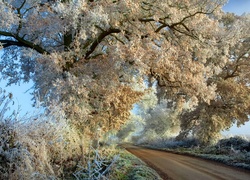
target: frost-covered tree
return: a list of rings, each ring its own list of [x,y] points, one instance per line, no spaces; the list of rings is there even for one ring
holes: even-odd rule
[[[195,110],[191,111],[184,111],[181,115],[182,131],[178,138],[182,138],[186,136],[191,132],[204,142],[212,142],[219,137],[221,129],[229,129],[234,122],[239,126],[249,121],[250,107],[250,90],[249,86],[250,82],[249,70],[250,66],[249,60],[250,46],[250,37],[249,35],[250,31],[249,27],[250,23],[250,15],[244,15],[240,17],[235,16],[232,14],[226,14],[222,19],[223,27],[232,34],[225,35],[225,39],[234,37],[235,44],[229,48],[228,59],[226,63],[220,71],[220,73],[208,79],[207,83],[211,83],[216,84],[216,97],[209,103],[200,102]]]
[[[139,101],[144,93],[143,83],[147,78],[149,83],[157,81],[158,95],[160,99],[170,99],[177,104],[178,111],[182,109],[182,105],[188,102],[191,108],[201,102],[210,105],[217,97],[216,88],[217,82],[212,79],[221,73],[223,69],[230,60],[231,48],[240,42],[239,35],[241,31],[231,31],[230,24],[223,25],[223,12],[221,8],[225,2],[224,0],[179,0],[135,0],[66,0],[62,1],[36,0],[0,0],[0,42],[3,49],[3,54],[0,64],[1,73],[3,77],[8,79],[10,84],[25,81],[34,80],[34,93],[39,95],[46,105],[57,102],[64,110],[71,122],[86,133],[90,134],[98,127],[105,131],[112,129],[118,129],[129,117],[133,104]],[[241,29],[242,23],[236,28]]]

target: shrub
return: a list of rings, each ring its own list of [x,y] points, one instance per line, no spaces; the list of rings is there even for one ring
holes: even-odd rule
[[[231,146],[236,149],[239,150],[245,150],[249,151],[250,148],[249,143],[246,139],[243,139],[243,138],[239,136],[234,136],[236,137],[231,137],[228,139],[222,139],[216,144],[219,146],[224,149],[230,149],[231,147]]]
[[[176,149],[177,148],[188,148],[198,146],[199,142],[197,139],[193,138],[189,138],[181,140],[177,140],[174,138],[153,138],[155,139],[142,141],[138,144],[142,145],[146,145],[151,147],[162,148]]]
[[[35,166],[33,165],[36,178],[40,175],[42,177],[61,177],[70,176],[75,170],[77,164],[82,158],[84,153],[87,146],[84,142],[80,135],[66,120],[63,113],[60,108],[56,107],[51,107],[49,112],[43,112],[43,114],[35,113],[36,114],[27,118],[28,120],[21,123],[16,130],[17,140],[24,146],[25,146],[32,156],[34,160]]]
[[[83,140],[82,140],[76,130],[68,124],[59,108],[51,107],[47,113],[39,111],[21,118],[17,118],[17,112],[9,113],[9,106],[11,102],[11,95],[6,95],[6,93],[0,89],[0,179],[54,179],[57,177],[64,177],[66,172],[73,172],[78,162],[84,154]]]
[[[14,111],[10,113],[9,106],[12,101],[12,95],[10,92],[7,96],[5,91],[0,88],[0,179],[22,179],[27,178],[28,174],[33,171],[32,157],[28,150],[17,140],[16,126],[17,127],[19,123],[17,119],[17,115],[19,114]]]

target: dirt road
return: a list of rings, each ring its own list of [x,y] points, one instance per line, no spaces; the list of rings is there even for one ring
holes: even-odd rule
[[[239,169],[231,167],[218,163],[210,161],[188,156],[181,155],[160,151],[142,148],[134,146],[126,145],[125,147],[127,150],[141,159],[158,172],[164,180],[170,179],[173,180],[250,180],[250,171],[246,171]]]

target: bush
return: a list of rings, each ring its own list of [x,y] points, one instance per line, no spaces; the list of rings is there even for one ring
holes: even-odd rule
[[[17,127],[19,127],[20,123],[17,117],[18,113],[14,111],[10,113],[10,106],[9,106],[12,102],[12,95],[10,92],[7,96],[5,91],[0,88],[0,179],[29,179],[34,170],[33,168],[35,164],[33,160],[34,159],[30,153],[27,149],[18,139]]]
[[[81,160],[85,152],[87,146],[84,142],[80,135],[66,120],[62,111],[57,107],[52,107],[48,113],[36,114],[27,118],[29,120],[19,124],[19,125],[16,131],[18,140],[30,153],[33,157],[35,165],[34,170],[37,178],[40,174],[42,180],[44,176],[48,178],[51,177],[62,177],[72,176],[72,173],[75,171],[77,163]]]
[[[243,138],[239,136],[234,136],[236,137],[232,137],[228,139],[221,139],[217,144],[217,146],[219,146],[224,149],[230,149],[232,147],[238,150],[244,151],[243,150],[249,151],[250,149],[250,142],[249,142],[245,139],[243,139]]]
[[[174,138],[156,138],[154,139],[141,142],[140,143],[139,145],[146,145],[150,147],[159,148],[167,148],[171,149],[182,148],[187,148],[194,147],[199,145],[199,141],[197,139],[193,138],[189,138],[182,140],[177,140]]]
[[[25,115],[27,117],[17,118],[17,112],[9,113],[9,106],[11,102],[11,95],[6,95],[6,93],[0,89],[0,179],[54,179],[57,177],[64,177],[66,172],[73,172],[78,162],[81,158],[83,154],[83,145],[82,140],[73,128],[66,121],[60,109],[54,107],[47,113],[34,112],[32,115]]]

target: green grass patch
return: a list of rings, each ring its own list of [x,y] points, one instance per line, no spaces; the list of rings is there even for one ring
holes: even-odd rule
[[[120,157],[116,164],[113,168],[109,175],[109,179],[112,180],[159,180],[161,179],[159,175],[154,170],[149,167],[142,161],[138,158],[125,150],[120,148],[116,150],[119,153]]]

